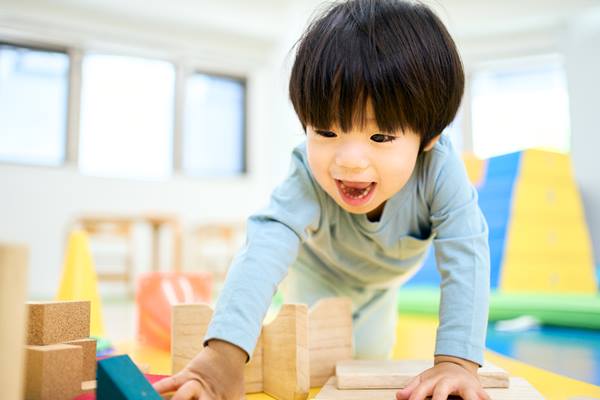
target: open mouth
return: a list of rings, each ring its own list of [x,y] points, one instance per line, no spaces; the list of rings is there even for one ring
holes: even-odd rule
[[[336,179],[335,182],[342,199],[347,203],[354,206],[358,206],[363,205],[369,202],[373,196],[377,184],[374,182],[358,182],[344,181]]]

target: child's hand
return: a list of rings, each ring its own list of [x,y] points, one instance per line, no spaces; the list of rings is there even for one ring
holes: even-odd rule
[[[244,396],[244,368],[247,357],[246,353],[238,347],[227,342],[212,339],[205,348],[180,372],[153,385],[154,389],[160,394],[176,391],[171,400],[187,400],[191,399],[206,400],[241,400]]]
[[[463,400],[490,400],[489,395],[483,390],[477,376],[477,365],[468,361],[452,357],[444,356],[436,357],[435,366],[425,371],[411,380],[406,388],[400,390],[396,395],[396,400],[423,400],[432,395],[432,400],[445,400],[451,395],[457,395],[461,396]]]

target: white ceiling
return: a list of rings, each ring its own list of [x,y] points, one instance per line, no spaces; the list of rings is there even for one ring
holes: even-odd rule
[[[272,40],[286,31],[292,25],[304,25],[308,12],[324,2],[317,0],[0,0],[0,9],[2,4],[19,3],[21,7],[26,3],[33,7],[38,6],[50,7],[84,15],[95,15],[140,23],[150,23],[187,29],[207,29],[263,39]],[[600,7],[600,0],[423,0],[433,7],[447,24],[454,35],[465,37],[543,29],[564,24],[569,18],[584,13],[592,7]]]

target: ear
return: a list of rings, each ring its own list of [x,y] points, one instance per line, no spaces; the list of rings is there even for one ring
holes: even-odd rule
[[[441,136],[441,134],[439,134],[433,138],[424,146],[422,151],[426,152],[427,151],[431,150],[435,145],[437,143]]]

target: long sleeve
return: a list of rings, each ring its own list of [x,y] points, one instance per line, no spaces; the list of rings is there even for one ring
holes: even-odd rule
[[[251,357],[259,335],[264,318],[278,285],[286,275],[288,268],[296,259],[301,241],[306,239],[307,230],[316,230],[319,224],[320,210],[316,185],[309,173],[308,165],[298,148],[293,152],[291,170],[287,179],[274,190],[268,207],[248,219],[246,244],[235,258],[231,266],[224,286],[217,303],[214,315],[204,340],[219,339],[232,343],[242,348]]]
[[[441,277],[440,322],[437,332],[435,355],[457,356],[482,365],[488,317],[490,266],[487,224],[477,202],[477,193],[469,181],[462,162],[456,153],[452,151],[445,155],[442,165],[431,189],[431,224],[435,237],[434,243],[437,266]]]

